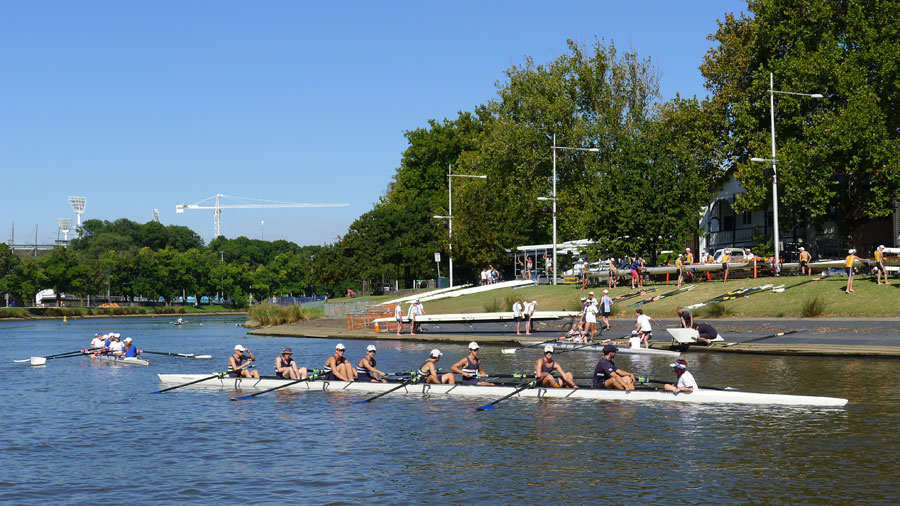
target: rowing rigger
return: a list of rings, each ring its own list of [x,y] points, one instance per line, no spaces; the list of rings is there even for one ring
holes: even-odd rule
[[[604,401],[657,401],[661,402],[770,405],[838,407],[848,404],[846,399],[826,397],[757,393],[740,391],[700,389],[692,393],[681,393],[677,395],[659,390],[635,390],[631,391],[582,388],[578,389],[534,387],[521,390],[515,394],[519,398],[539,398],[584,399]],[[288,380],[269,378],[238,378],[211,376],[199,374],[157,374],[163,384],[185,384],[196,382],[190,386],[234,390],[275,388],[297,380]],[[450,396],[499,398],[511,393],[517,388],[510,386],[480,386],[419,383],[406,385],[396,390],[395,394],[404,394],[437,397]],[[319,380],[297,383],[287,386],[283,390],[302,391],[349,392],[373,394],[382,393],[397,387],[397,383],[353,382]]]

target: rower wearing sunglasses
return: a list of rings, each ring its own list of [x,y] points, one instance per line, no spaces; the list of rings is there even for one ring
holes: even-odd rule
[[[492,385],[494,384],[478,378],[486,376],[478,356],[479,345],[474,341],[469,343],[468,348],[468,355],[451,366],[451,371],[462,376],[462,385]]]
[[[571,388],[579,388],[574,383],[572,374],[564,371],[561,365],[553,360],[554,346],[549,344],[544,347],[544,354],[542,358],[538,359],[535,365],[536,378],[539,382],[539,386],[556,388],[565,386]],[[555,377],[551,374],[555,371],[559,373],[559,377]]]
[[[377,369],[375,355],[377,351],[375,345],[369,345],[366,350],[366,354],[359,362],[356,368],[357,376],[357,381],[372,382],[386,382],[387,380],[383,377],[386,373]]]
[[[335,349],[335,353],[327,359],[323,368],[326,374],[324,379],[332,381],[338,380],[343,381],[354,381],[355,372],[349,361],[344,357],[345,347],[342,343],[338,343]]]

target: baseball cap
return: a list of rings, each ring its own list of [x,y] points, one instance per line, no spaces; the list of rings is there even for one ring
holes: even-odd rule
[[[438,349],[434,349],[430,351],[430,356],[434,358],[438,357],[442,355],[441,351]]]
[[[341,343],[338,343],[335,348],[335,350],[345,350],[345,346]]]
[[[586,301],[586,297],[582,297],[579,299],[583,302]]]
[[[689,251],[687,252],[691,251],[690,248],[685,248],[685,251]]]
[[[805,248],[801,246],[801,247],[798,248],[799,251],[805,251]]]
[[[591,291],[590,290],[589,295],[594,295],[594,293],[595,292]]]
[[[534,300],[532,302],[533,305],[537,305],[538,303],[538,301]]]
[[[373,345],[368,345],[366,349],[367,352],[372,351],[372,352],[376,351],[376,347]]]
[[[543,349],[544,353],[553,353],[554,351],[554,346],[549,344],[543,347],[545,348]]]
[[[877,249],[883,249],[886,247],[883,245],[879,245]]]
[[[855,253],[857,251],[854,249],[850,249],[848,253],[851,254]]]
[[[608,290],[604,289],[603,292],[604,294],[608,294]]]
[[[476,350],[480,348],[479,347],[478,343],[473,341],[468,344],[468,349],[472,350]]]
[[[682,369],[686,369],[687,367],[687,361],[684,359],[678,359],[674,362],[669,364],[670,367]]]
[[[238,344],[239,345],[235,345],[234,349],[235,351],[239,351],[244,352],[245,350],[245,349],[242,345]]]
[[[610,344],[608,344],[603,347],[602,352],[605,354],[612,352],[617,352],[618,348],[614,345]]]
[[[124,341],[125,342],[127,343],[132,342],[132,338],[130,337],[126,337]]]

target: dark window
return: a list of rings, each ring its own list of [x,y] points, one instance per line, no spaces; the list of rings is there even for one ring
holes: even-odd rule
[[[723,230],[725,231],[729,231],[734,230],[735,226],[735,220],[733,215],[729,216],[724,216],[723,219]]]

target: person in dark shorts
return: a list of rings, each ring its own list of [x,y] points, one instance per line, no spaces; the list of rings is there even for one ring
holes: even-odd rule
[[[718,337],[718,331],[709,324],[700,322],[702,323],[695,323],[693,326],[694,329],[698,331],[697,343],[708,346],[712,343],[710,342]]]
[[[593,377],[593,388],[598,389],[610,389],[631,390],[635,389],[634,385],[636,381],[634,374],[628,372],[620,369],[612,362],[618,348],[614,345],[607,345],[602,349],[603,357],[600,359],[595,367]]]

